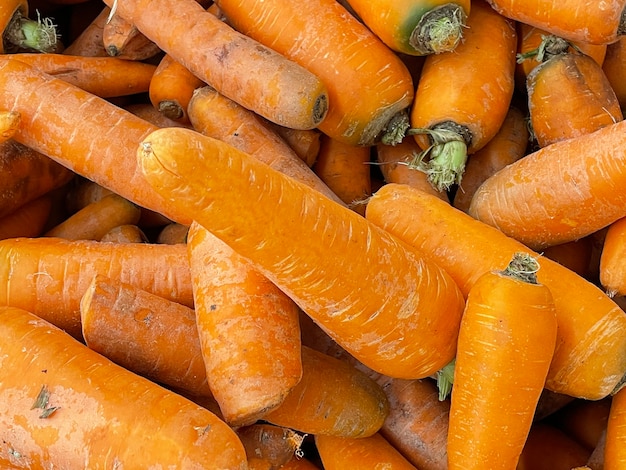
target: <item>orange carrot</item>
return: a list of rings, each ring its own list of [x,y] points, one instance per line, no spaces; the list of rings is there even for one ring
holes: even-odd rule
[[[605,236],[602,248],[600,262],[600,283],[610,297],[626,295],[626,271],[623,264],[624,256],[626,252],[626,216],[616,221],[609,226]]]
[[[4,358],[0,374],[0,395],[5,411],[0,418],[0,463],[3,468],[88,468],[96,470],[115,467],[124,468],[205,468],[208,461],[217,468],[246,469],[245,450],[235,432],[215,415],[188,400],[120,367],[35,315],[20,309],[4,306],[0,311],[0,356]]]
[[[454,368],[448,431],[448,465],[449,469],[466,468],[514,469],[517,464],[530,430],[538,400],[545,383],[557,340],[557,321],[555,305],[549,288],[537,282],[537,272],[540,268],[539,262],[528,253],[518,252],[504,270],[487,272],[478,278],[469,291],[466,306],[461,323]]]
[[[315,435],[315,441],[316,447],[320,455],[325,470],[339,470],[349,468],[357,470],[364,470],[378,467],[393,470],[418,470],[407,460],[380,434],[375,434],[371,436],[358,439],[324,435]]]
[[[5,142],[13,137],[20,125],[21,116],[18,112],[12,111],[0,111],[0,144]]]
[[[317,158],[321,144],[321,132],[316,129],[304,130],[292,129],[277,125],[273,123],[269,123],[279,136],[284,139],[287,143],[294,151],[309,167],[313,166]]]
[[[514,0],[488,0],[492,7],[502,15],[517,21],[537,27],[557,36],[570,40],[596,44],[608,44],[614,42],[623,32],[623,13],[626,3],[622,0],[614,2],[608,5],[595,1],[566,0],[558,2],[551,0],[536,0],[523,2]]]
[[[195,313],[191,308],[156,295],[127,283],[96,273],[80,301],[80,315],[83,339],[88,347],[127,369],[161,384],[184,390],[196,396],[212,396],[207,380],[196,328]]]
[[[304,437],[291,429],[266,423],[261,422],[239,428],[236,431],[246,450],[250,467],[250,462],[253,458],[266,464],[266,468],[273,469],[280,469],[295,456],[296,452],[301,452],[300,445]]]
[[[138,103],[132,103],[124,106],[124,109],[158,127],[183,127],[192,128],[191,124],[187,123],[182,123],[168,118],[160,112],[149,102],[140,102]]]
[[[511,164],[486,180],[476,192],[470,206],[469,213],[477,219],[498,228],[503,232],[532,248],[537,249],[578,239],[593,233],[626,215],[626,201],[622,192],[614,190],[626,182],[626,151],[626,122],[620,121],[590,133],[561,141],[540,149]]]
[[[429,55],[425,60],[418,84],[410,117],[411,132],[424,151],[411,164],[427,173],[432,184],[438,189],[447,189],[452,185],[460,182],[468,155],[484,147],[498,132],[507,114],[515,86],[514,80],[516,41],[516,33],[512,22],[498,14],[482,0],[472,1],[472,12],[468,19],[463,41],[451,52]],[[450,81],[451,76],[464,78]],[[422,159],[427,155],[431,157],[427,162]]]
[[[80,299],[95,274],[99,273],[134,285],[166,298],[193,307],[193,298],[190,275],[185,246],[148,244],[121,244],[105,243],[89,240],[68,240],[56,238],[15,238],[0,241],[0,258],[4,260],[0,274],[0,303],[26,309],[68,332],[79,339],[81,335],[80,314]]]
[[[123,55],[130,47],[138,47],[133,42],[142,44],[141,48],[147,51],[141,57],[133,57],[134,60],[144,60],[154,56],[161,52],[159,47],[143,35],[132,22],[128,21],[119,15],[117,11],[113,11],[109,16],[106,23],[104,24],[102,33],[103,45],[109,56],[116,57]]]
[[[626,371],[626,318],[622,309],[597,287],[561,265],[548,259],[542,259],[537,280],[550,288],[556,305],[559,325],[559,339],[546,385],[550,390],[576,397],[597,400],[611,393]],[[516,251],[529,251],[524,245],[434,197],[404,185],[387,184],[370,198],[366,213],[367,219],[418,250],[447,271],[466,295],[479,276],[507,263]]]
[[[152,104],[158,111],[168,118],[178,122],[189,123],[189,118],[187,114],[187,108],[194,91],[206,84],[170,55],[165,54],[158,64],[150,82],[149,91],[149,97]]]
[[[487,178],[506,166],[523,157],[528,146],[529,136],[525,115],[516,106],[511,106],[498,132],[484,147],[473,154],[466,164],[461,183],[457,189],[453,201],[453,206],[467,213],[472,198],[476,190]]]
[[[0,218],[0,239],[14,238],[19,237],[36,237],[41,235],[51,212],[52,206],[52,198],[50,194],[45,194],[22,205],[14,211]]]
[[[159,243],[173,244],[178,243],[186,243],[189,229],[189,226],[176,223],[169,223],[162,228],[157,235],[156,242]]]
[[[303,66],[322,79],[329,92],[328,114],[317,128],[331,137],[352,145],[372,145],[385,131],[393,116],[405,113],[412,101],[414,94],[412,79],[404,63],[379,39],[335,0],[317,0],[298,3],[284,0],[217,0],[217,4],[229,22],[237,29]]]
[[[187,248],[191,272],[196,320],[209,385],[226,421],[233,426],[250,424],[262,418],[269,412],[279,406],[302,377],[301,345],[297,305],[264,276],[255,269],[253,265],[203,227],[194,222],[189,229]]]
[[[269,48],[236,31],[207,11],[194,0],[151,0],[147,1],[131,0],[116,3],[118,13],[129,21],[134,23],[140,31],[204,82],[243,106],[274,122],[288,127],[307,129],[316,127],[323,122],[327,112],[328,98],[325,85],[312,73]],[[194,28],[189,27],[189,18],[194,18]],[[104,0],[107,5],[112,6],[115,0]]]
[[[123,243],[146,243],[149,241],[145,233],[137,225],[129,224],[115,226],[107,232],[101,237],[100,241],[104,242]]]
[[[279,172],[222,142],[183,128],[164,128],[154,132],[138,146],[138,159],[146,178],[159,190],[175,199],[173,203],[255,265],[265,275],[289,296],[351,354],[372,369],[390,376],[420,378],[432,374],[452,359],[464,300],[458,288],[445,272],[436,265],[424,261],[424,255],[410,248],[352,211],[330,200],[315,190]]]
[[[313,187],[332,199],[343,204],[341,200],[295,153],[259,116],[219,93],[211,87],[207,86],[196,89],[188,105],[187,113],[193,128],[203,134],[226,143],[253,156],[277,170],[282,172]]]
[[[618,470],[625,467],[626,461],[626,427],[623,422],[626,418],[626,389],[622,389],[617,394],[613,396],[606,430],[604,460],[604,470]]]
[[[321,139],[320,150],[313,170],[328,187],[350,208],[359,214],[364,215],[366,199],[370,196],[372,192],[370,170],[370,147],[350,145],[325,135]]]
[[[603,70],[613,89],[622,107],[626,109],[626,37],[622,37],[615,42],[608,45],[605,59],[602,65]]]
[[[116,194],[109,194],[98,201],[90,204],[47,231],[43,236],[50,237],[58,237],[68,239],[86,239],[99,240],[114,227],[127,224],[138,224],[141,214],[141,209],[131,202]]]
[[[39,18],[35,20],[29,18],[29,2],[26,0],[4,0],[0,6],[0,54],[19,52],[27,49],[34,50],[41,52],[54,52],[57,47],[57,32],[56,27],[52,19],[48,18]]]

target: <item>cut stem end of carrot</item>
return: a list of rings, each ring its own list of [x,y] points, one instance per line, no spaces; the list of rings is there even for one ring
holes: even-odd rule
[[[537,273],[539,269],[539,264],[536,258],[531,255],[532,254],[521,252],[516,252],[509,264],[501,274],[532,284],[537,284]]]
[[[410,36],[409,43],[419,55],[435,54],[454,50],[463,37],[463,30],[466,26],[467,16],[464,10],[457,4],[453,3],[449,3],[433,9],[424,14],[416,27]]]
[[[58,37],[56,27],[51,18],[41,18],[38,12],[38,19],[34,20],[24,17],[18,9],[5,31],[3,39],[4,43],[5,51],[11,52],[12,50],[29,49],[47,53],[55,52],[57,47],[57,41]]]
[[[454,380],[455,358],[452,361],[437,372],[435,376],[438,390],[438,397],[439,401],[443,401],[447,399],[451,392]]]

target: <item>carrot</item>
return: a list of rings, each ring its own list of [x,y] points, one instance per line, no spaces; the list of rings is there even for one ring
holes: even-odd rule
[[[205,468],[208,461],[216,468],[246,469],[245,451],[235,432],[215,415],[188,400],[120,367],[30,312],[6,306],[0,312],[0,333],[3,339],[0,348],[3,364],[0,373],[0,393],[4,409],[0,422],[0,462],[4,468],[88,468],[96,470],[115,467],[126,468]],[[139,438],[128,438],[136,433]]]
[[[61,79],[91,93],[104,98],[123,96],[147,92],[156,66],[141,62],[108,57],[71,56],[67,54],[54,54],[20,53],[12,56],[14,58],[38,68],[51,75]]]
[[[297,3],[283,0],[219,0],[215,2],[232,26],[301,65],[319,77],[327,87],[329,96],[327,117],[317,127],[326,135],[352,145],[371,145],[380,138],[395,115],[405,113],[412,101],[414,94],[412,79],[405,65],[386,45],[335,0],[317,0]]]
[[[626,461],[626,428],[623,423],[626,416],[626,390],[622,389],[618,393],[614,395],[612,401],[606,429],[604,459],[604,470],[617,470],[623,468]]]
[[[124,243],[146,243],[149,241],[145,233],[137,225],[129,224],[115,226],[103,235],[100,240],[101,242]]]
[[[498,14],[482,0],[472,2],[472,12],[468,19],[463,41],[451,52],[429,55],[425,60],[416,91],[410,118],[411,129],[406,132],[413,135],[423,150],[411,165],[426,172],[435,188],[444,190],[460,182],[468,155],[484,147],[496,134],[504,121],[509,108],[515,85],[514,79],[516,42],[516,33],[512,22]],[[428,161],[423,160],[425,156],[431,156]],[[449,79],[458,76],[458,81]]]
[[[236,431],[246,450],[246,455],[248,456],[249,468],[255,468],[250,465],[252,459],[262,462],[266,464],[265,468],[274,469],[280,469],[297,454],[301,452],[300,445],[304,437],[291,429],[262,422],[239,428]]]
[[[624,208],[626,203],[621,192],[614,189],[622,186],[625,177],[626,141],[626,122],[620,121],[590,133],[561,141],[540,149],[511,164],[486,180],[476,192],[470,206],[469,213],[475,218],[498,228],[505,233],[532,248],[537,249],[578,239],[593,233],[626,215]]]
[[[141,33],[133,23],[128,21],[122,17],[114,10],[109,16],[106,23],[104,24],[102,33],[103,45],[109,56],[115,57],[122,55],[126,49],[128,45],[134,41],[143,43],[145,47],[152,50],[153,54],[143,57],[134,59],[144,60],[159,53],[161,49]]]
[[[445,272],[436,265],[424,261],[424,256],[401,243],[354,212],[330,200],[311,188],[270,168],[261,162],[221,142],[183,128],[164,128],[154,132],[139,145],[138,158],[144,174],[160,191],[175,196],[177,206],[255,265],[265,275],[289,296],[351,354],[372,369],[390,376],[420,378],[431,374],[452,359],[464,300],[458,288]]]
[[[159,232],[156,239],[156,243],[161,243],[172,244],[179,243],[186,243],[189,229],[189,226],[176,223],[171,223],[164,226]]]
[[[615,93],[622,108],[626,108],[626,78],[626,38],[621,38],[615,42],[607,45],[607,49],[605,59],[602,65],[603,70]]]
[[[386,1],[370,2],[366,0],[348,0],[348,2],[363,22],[389,47],[396,52],[412,55],[426,55],[454,50],[462,39],[467,18],[470,13],[470,0],[453,1],[447,0],[416,0],[409,2],[398,3],[391,0]]]
[[[141,102],[137,103],[131,103],[125,106],[124,109],[152,124],[158,127],[183,127],[192,128],[191,124],[187,123],[182,123],[179,121],[175,121],[167,117],[156,109],[150,102]]]
[[[367,470],[377,467],[392,470],[418,470],[407,460],[380,434],[375,434],[371,436],[357,439],[323,435],[315,435],[315,441],[316,447],[319,452],[325,470],[338,470],[347,468]]]
[[[0,54],[17,52],[26,49],[35,50],[41,52],[54,52],[57,47],[57,29],[51,18],[39,18],[35,20],[29,18],[29,6],[27,0],[5,0],[0,7],[0,33],[1,37],[0,46]]]
[[[5,142],[13,137],[20,125],[21,116],[18,112],[12,111],[0,111],[0,144]]]
[[[98,201],[90,204],[47,231],[43,236],[50,237],[58,237],[68,239],[86,239],[99,240],[109,231],[113,228],[122,225],[139,223],[141,213],[141,209],[131,202],[116,194],[109,194]]]
[[[253,156],[277,170],[282,172],[313,187],[335,201],[344,204],[341,200],[295,153],[259,116],[219,93],[209,85],[195,90],[188,105],[187,114],[194,129],[203,134],[226,143]]]
[[[98,273],[127,282],[161,296],[188,306],[193,306],[193,299],[189,267],[185,246],[148,244],[124,244],[102,243],[90,240],[68,240],[56,238],[16,238],[0,241],[0,257],[4,262],[0,275],[0,303],[26,309],[65,330],[76,338],[81,338],[80,311],[80,300],[94,275]]]
[[[196,328],[195,314],[192,308],[166,299],[130,284],[101,274],[95,274],[80,301],[80,315],[83,339],[88,347],[127,369],[161,384],[184,390],[197,396],[212,396],[207,380]]]
[[[372,191],[370,171],[370,147],[351,145],[325,135],[321,139],[319,153],[313,170],[328,187],[350,208],[360,214],[364,216],[366,199],[370,196]]]
[[[12,212],[0,218],[0,239],[14,238],[19,237],[36,237],[41,235],[51,212],[52,206],[52,198],[50,194],[45,194],[24,204]]]
[[[575,397],[597,400],[611,393],[626,371],[626,318],[622,309],[597,287],[561,265],[548,259],[542,259],[537,280],[550,288],[557,308],[559,328],[559,339],[546,384],[547,389]],[[387,184],[377,191],[369,201],[366,213],[367,219],[418,250],[447,271],[466,295],[479,276],[508,262],[516,251],[529,251],[525,246],[496,229],[477,220],[434,197],[404,185]]]
[[[478,187],[489,177],[504,167],[525,156],[527,150],[529,138],[526,117],[519,108],[512,105],[509,109],[502,125],[496,134],[484,147],[477,151],[468,159],[461,182],[454,196],[453,205],[460,210],[467,212],[472,198]]]
[[[319,470],[319,467],[310,460],[306,458],[294,457],[286,463],[281,467],[281,470]]]
[[[609,6],[596,1],[567,0],[559,2],[551,0],[538,0],[523,2],[512,0],[488,0],[492,7],[502,15],[517,21],[537,27],[557,36],[570,40],[596,44],[608,44],[614,42],[623,32],[623,12],[626,2],[622,1],[612,2]]]
[[[154,0],[144,1],[135,0],[116,3],[118,14],[134,23],[140,31],[204,82],[243,106],[274,122],[289,127],[307,129],[316,127],[323,122],[327,112],[328,98],[325,85],[314,74],[278,53],[233,29],[206,10],[194,0]],[[194,18],[194,27],[190,28],[188,18]],[[110,7],[115,0],[105,0]]]
[[[528,75],[526,83],[530,121],[534,137],[541,148],[552,143],[592,132],[623,119],[619,102],[601,66],[589,56],[578,52],[567,52],[571,45],[562,39],[554,36],[545,36],[538,49],[539,63]]]
[[[623,265],[624,253],[626,253],[626,216],[616,221],[609,226],[605,236],[601,251],[600,266],[600,283],[610,297],[626,295],[626,271]]]
[[[577,442],[562,431],[555,427],[547,423],[535,423],[532,427],[530,431],[520,458],[517,470],[570,470],[575,467],[585,465],[591,453]]]
[[[62,187],[71,181],[74,175],[71,171],[44,155],[11,139],[5,142],[0,143],[0,196],[0,218],[13,212],[23,205],[55,189]]]
[[[302,433],[317,435],[321,434],[344,437],[367,437],[377,432],[382,425],[388,412],[388,404],[385,394],[379,385],[362,372],[346,362],[302,345],[302,362],[303,370],[302,379],[285,398],[282,404],[264,416],[264,420],[272,424],[289,428]]]
[[[321,144],[321,133],[318,129],[304,130],[292,129],[277,125],[268,121],[269,125],[273,128],[280,137],[284,139],[287,143],[294,151],[309,167],[313,166],[317,158]]]
[[[302,377],[301,345],[297,305],[264,276],[247,260],[201,226],[194,222],[189,229],[187,248],[190,265],[197,327],[209,385],[220,408],[225,421],[234,426],[253,423],[280,405]]]
[[[174,59],[171,55],[165,54],[158,64],[150,82],[149,91],[149,97],[152,104],[157,110],[165,116],[173,120],[186,123],[190,121],[187,113],[187,108],[194,91],[206,84],[194,75],[185,67]]]

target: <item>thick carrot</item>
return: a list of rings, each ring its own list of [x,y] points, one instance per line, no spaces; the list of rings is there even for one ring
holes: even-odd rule
[[[96,273],[104,274],[112,278],[127,282],[161,296],[188,306],[194,306],[189,267],[185,245],[129,244],[102,243],[89,240],[68,240],[56,238],[15,238],[0,241],[0,258],[4,260],[0,274],[0,303],[26,309],[65,330],[75,337],[81,337],[80,313],[80,299]]]
[[[549,288],[537,282],[537,272],[540,268],[539,262],[529,254],[519,252],[502,271],[490,271],[478,278],[469,291],[466,306],[461,323],[455,362],[447,439],[448,469],[469,468],[512,469],[516,467],[532,424],[536,407],[547,376],[557,340],[557,320],[555,304]]]
[[[616,189],[626,184],[626,122],[620,121],[590,133],[561,141],[540,149],[511,164],[486,180],[476,192],[470,206],[469,213],[475,218],[500,229],[504,233],[535,249],[579,239],[597,231],[626,215],[626,200],[624,193]]]
[[[393,116],[405,112],[412,102],[414,91],[412,79],[405,65],[386,45],[335,0],[319,0],[303,2],[296,2],[289,0],[220,0],[215,2],[232,25],[239,30],[298,63],[322,79],[329,92],[328,114],[318,127],[323,133],[352,145],[371,145],[384,133]]]
[[[120,367],[35,315],[17,308],[2,307],[0,314],[0,355],[4,358],[0,374],[0,395],[4,411],[0,417],[0,462],[4,468],[89,468],[95,470],[110,468],[178,468],[201,469],[209,462],[216,468],[231,469],[246,469],[245,451],[236,433],[215,415],[188,400]]]
[[[36,50],[40,52],[54,52],[57,47],[57,31],[53,21],[49,18],[33,20],[29,18],[29,2],[26,0],[4,0],[0,6],[0,54],[19,52],[25,49]]]
[[[14,238],[19,237],[36,237],[41,235],[51,212],[52,206],[52,198],[50,194],[45,194],[22,205],[14,211],[0,218],[0,239]]]
[[[116,3],[118,14],[134,23],[140,31],[204,82],[243,106],[274,122],[288,127],[308,129],[316,127],[325,119],[329,102],[325,84],[311,72],[269,48],[238,32],[208,12],[194,0],[131,0]],[[104,0],[108,6],[113,6],[114,0]],[[188,23],[192,17],[193,27]]]
[[[626,37],[622,37],[617,41],[608,45],[605,59],[602,65],[603,70],[613,89],[622,107],[626,108]]]
[[[344,204],[341,200],[295,153],[288,145],[265,121],[252,111],[241,106],[234,101],[219,93],[209,85],[195,90],[188,104],[187,114],[194,129],[203,134],[222,141],[253,156],[271,167],[313,187],[335,201]]]
[[[164,128],[154,132],[139,145],[138,158],[144,173],[154,186],[170,196],[183,211],[252,262],[258,269],[287,294],[351,354],[369,367],[387,375],[408,378],[419,378],[430,375],[452,359],[464,300],[458,288],[448,275],[436,265],[425,261],[424,256],[368,222],[363,217],[325,197],[317,191],[278,172],[266,165],[222,142],[182,128]]]
[[[517,470],[568,470],[586,464],[590,456],[590,452],[582,445],[555,426],[543,422],[536,423],[532,426],[520,457]]]
[[[102,242],[125,243],[147,243],[149,240],[141,228],[136,225],[130,224],[117,226],[111,229],[102,236],[100,240]]]
[[[212,396],[208,383],[196,328],[195,314],[193,309],[105,275],[96,273],[80,301],[80,312],[82,335],[88,347],[127,369],[161,384],[186,391],[196,396]]]
[[[623,262],[626,251],[626,216],[616,221],[609,226],[605,236],[601,251],[599,276],[600,283],[610,297],[626,295],[626,270]]]
[[[360,0],[347,0],[358,16],[388,47],[397,52],[412,55],[426,55],[454,50],[462,39],[466,25],[467,17],[470,13],[470,0],[453,1],[449,0],[416,0],[404,2],[397,2],[393,0],[376,1]]]
[[[556,262],[543,258],[537,279],[551,289],[557,308],[559,327],[559,340],[546,385],[552,391],[589,399],[599,399],[610,394],[626,371],[626,317],[622,309],[597,287]],[[456,281],[466,295],[479,276],[508,262],[515,252],[528,250],[524,245],[434,197],[404,185],[387,184],[375,193],[368,203],[366,218],[427,255],[428,259],[444,268]]]
[[[626,5],[625,0],[619,0],[607,5],[594,0],[566,0],[562,1],[546,0],[520,1],[514,0],[488,0],[492,7],[502,15],[517,21],[537,27],[565,39],[595,44],[608,44],[614,42],[624,31],[623,23],[624,19],[623,11]]]
[[[476,152],[495,136],[505,119],[515,87],[514,79],[517,38],[513,23],[497,13],[482,0],[472,1],[472,12],[468,19],[463,41],[453,51],[427,56],[418,82],[410,118],[410,130],[424,151],[412,164],[427,173],[432,184],[438,189],[447,189],[454,184],[460,182],[468,155]],[[431,158],[427,161],[422,159],[427,155]]]
[[[13,137],[20,125],[21,120],[21,116],[18,112],[12,111],[0,111],[0,144],[5,142]]]
[[[606,431],[604,458],[604,470],[615,470],[622,469],[626,463],[626,425],[623,424],[626,417],[626,388],[615,394],[612,400]]]
[[[281,404],[302,377],[301,342],[298,322],[299,310],[296,304],[256,269],[250,262],[204,228],[195,222],[189,228],[187,247],[192,279],[196,322],[209,385],[226,421],[234,427],[253,423]]]

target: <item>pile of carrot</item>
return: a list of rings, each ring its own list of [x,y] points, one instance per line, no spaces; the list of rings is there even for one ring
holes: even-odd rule
[[[308,470],[387,469],[617,470],[626,468],[626,122],[626,2],[471,0],[61,0],[5,0],[0,7],[0,404],[0,467],[10,469],[106,469],[127,468]]]

